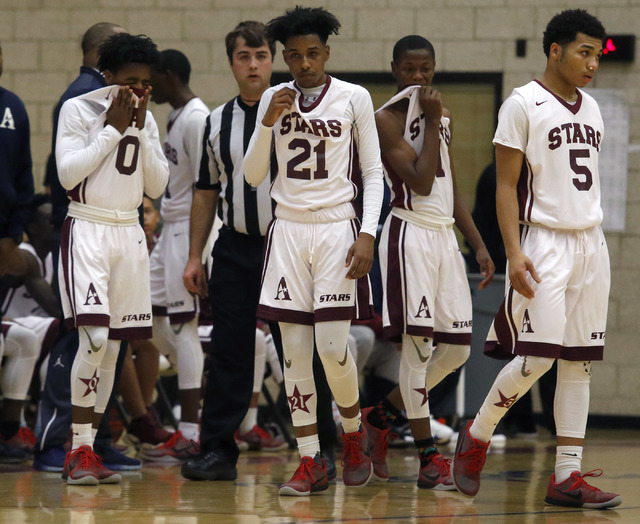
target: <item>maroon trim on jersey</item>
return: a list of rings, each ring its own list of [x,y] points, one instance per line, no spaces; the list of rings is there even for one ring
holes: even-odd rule
[[[75,327],[84,326],[94,326],[109,327],[110,323],[110,315],[106,314],[98,313],[90,313],[88,314],[84,313],[76,316],[75,323]],[[67,319],[68,321],[73,319]]]
[[[374,317],[374,311],[373,306],[370,301],[370,281],[367,275],[357,280],[356,287],[356,301],[355,308],[356,306],[355,318],[359,320],[367,320]]]
[[[425,326],[407,325],[405,329],[401,330],[392,326],[384,327],[383,330],[384,334],[384,338],[394,338],[399,336],[405,334],[412,336],[434,338],[434,330],[432,326]]]
[[[167,308],[164,306],[160,306],[152,305],[152,315],[155,316],[164,317],[168,316]]]
[[[81,182],[81,203],[87,203],[86,194],[86,193],[88,182],[86,178]]]
[[[582,102],[583,98],[582,94],[580,90],[576,88],[577,96],[577,101],[573,104],[566,101],[553,92],[538,80],[536,78],[535,82],[539,84],[542,88],[548,92],[559,102],[565,107],[573,114],[577,114],[581,107]]]
[[[404,333],[406,328],[405,324],[406,306],[404,299],[406,296],[406,287],[403,289],[402,284],[401,274],[405,274],[404,280],[406,285],[406,277],[404,265],[404,234],[405,232],[404,221],[392,215],[389,227],[387,271],[387,282],[385,293],[390,325],[384,328],[385,337],[398,335]]]
[[[350,133],[349,159],[348,168],[347,179],[351,182],[353,191],[352,202],[356,199],[359,191],[364,185],[359,166],[359,156],[357,146],[354,137],[354,129],[352,125]]]
[[[1,330],[2,334],[5,338],[8,333],[11,326],[11,324],[4,322],[2,322],[1,326]]]
[[[110,328],[108,336],[109,340],[129,340],[152,339],[152,326],[146,326],[144,327],[114,328]]]
[[[404,182],[396,173],[384,155],[381,155],[382,162],[391,185],[390,192],[391,190],[391,197],[390,206],[413,210],[411,202],[411,192]]]
[[[434,344],[440,343],[460,345],[471,345],[471,333],[458,333],[438,332],[434,332]]]
[[[568,347],[557,344],[544,343],[540,342],[517,342],[514,354],[519,355],[535,356],[566,360],[569,361],[582,361],[603,360],[603,354],[604,346],[572,346]]]
[[[269,224],[266,231],[264,244],[263,255],[263,266],[261,280],[261,288],[262,288],[264,281],[266,270],[271,252],[271,248],[273,240],[273,230],[275,226],[277,219],[273,218]]]
[[[314,315],[313,313],[287,309],[274,308],[269,306],[259,305],[257,311],[257,317],[267,320],[282,322],[286,322],[304,325],[314,325]]]
[[[321,102],[328,90],[330,86],[331,82],[331,76],[327,74],[326,77],[326,82],[324,87],[321,93],[315,101],[310,105],[305,107],[303,104],[304,96],[301,89],[295,81],[293,86],[300,92],[300,97],[298,105],[302,113],[306,113],[311,111],[317,107]]]
[[[82,183],[82,182],[78,184],[72,189],[67,191],[67,195],[70,200],[80,202],[80,187]]]
[[[317,309],[314,314],[314,323],[317,322],[336,321],[351,320],[356,317],[356,306],[346,306],[344,307],[332,307]]]
[[[520,175],[517,184],[517,194],[519,209],[519,219],[523,221],[530,221],[534,199],[533,188],[533,174],[526,155],[525,155],[523,159]]]
[[[171,325],[178,324],[182,324],[187,323],[196,318],[196,311],[183,311],[185,312],[171,313],[169,315],[169,322]]]
[[[60,236],[60,253],[59,257],[62,264],[63,276],[65,284],[65,290],[60,291],[66,293],[73,314],[75,317],[75,303],[73,289],[73,275],[71,269],[73,263],[71,253],[72,239],[71,234],[75,219],[67,216],[63,223]]]

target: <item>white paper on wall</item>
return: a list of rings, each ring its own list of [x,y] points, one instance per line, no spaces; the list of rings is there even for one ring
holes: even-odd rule
[[[601,188],[602,207],[604,212],[603,229],[609,232],[622,232],[625,228],[626,194],[627,189],[629,142],[629,111],[628,104],[624,97],[624,91],[613,89],[590,89],[586,91],[598,102],[603,119],[605,128],[604,138],[599,157],[599,169]]]

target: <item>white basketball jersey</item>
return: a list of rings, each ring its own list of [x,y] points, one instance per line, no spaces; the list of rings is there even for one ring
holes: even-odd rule
[[[32,297],[24,285],[11,289],[7,294],[2,309],[5,315],[12,319],[31,316],[49,317],[50,316]],[[42,274],[46,282],[51,285],[53,276],[52,253],[48,254],[43,262],[37,254],[34,247],[27,243],[23,243],[18,247],[32,254],[38,262]]]
[[[442,117],[439,125],[440,141],[439,161],[437,170],[430,195],[422,196],[411,190],[395,172],[383,155],[382,159],[385,170],[385,177],[391,193],[390,203],[391,207],[406,209],[427,217],[436,217],[441,220],[446,219],[453,224],[453,182],[450,165],[449,146],[451,138],[451,133],[449,128],[450,118]],[[379,111],[405,98],[409,98],[409,103],[404,132],[404,138],[419,156],[423,146],[425,127],[425,121],[419,102],[419,85],[411,86],[396,94],[377,111]]]
[[[157,125],[151,113],[147,110],[144,127],[145,136],[137,129],[135,115],[123,136],[111,126],[106,125],[106,113],[121,86],[113,85],[67,100],[61,109],[56,146],[56,157],[61,180],[66,188],[65,180],[75,180],[76,176],[74,172],[87,173],[74,188],[67,192],[71,200],[104,209],[126,211],[136,210],[142,202],[143,191],[153,198],[159,197],[166,185],[168,166],[160,145]],[[69,165],[73,165],[72,169],[62,169]]]
[[[372,106],[368,92],[362,87],[327,76],[327,80],[324,89],[315,102],[309,106],[301,106],[302,94],[293,81],[270,88],[263,96],[258,113],[257,120],[261,122],[273,94],[285,86],[297,91],[298,95],[291,109],[284,112],[273,127],[278,165],[278,175],[272,186],[271,195],[278,205],[302,211],[314,211],[335,206],[353,201],[357,196],[360,177],[359,153],[365,159],[366,152],[358,148],[359,143],[356,122],[367,110],[367,105]]]
[[[164,143],[164,152],[169,164],[169,181],[162,200],[160,213],[163,220],[173,222],[189,219],[193,193],[193,187],[197,178],[201,158],[202,136],[205,120],[209,113],[207,106],[198,98],[193,98],[184,106],[171,112],[168,118],[167,132]]]
[[[539,224],[550,228],[569,229],[584,229],[599,225],[603,216],[600,201],[601,194],[598,167],[598,158],[604,131],[603,121],[596,101],[583,91],[577,89],[578,97],[574,104],[567,103],[536,80],[515,89],[500,109],[498,125],[493,142],[523,151],[525,155],[518,185],[518,194],[520,221],[527,224]]]

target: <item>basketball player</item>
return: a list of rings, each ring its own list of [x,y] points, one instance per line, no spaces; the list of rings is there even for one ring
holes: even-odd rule
[[[545,503],[554,505],[593,508],[613,507],[621,503],[620,495],[603,492],[587,483],[586,477],[602,475],[602,469],[581,473],[583,442],[588,414],[591,361],[603,359],[610,277],[609,256],[600,224],[602,220],[598,160],[604,130],[599,108],[593,98],[580,89],[590,83],[598,67],[606,32],[600,21],[585,11],[577,9],[563,11],[552,18],[544,31],[543,48],[547,58],[546,69],[540,77],[514,90],[500,109],[498,125],[494,139],[497,167],[497,212],[508,261],[509,287],[487,338],[487,346],[496,346],[515,357],[498,375],[475,419],[467,423],[460,432],[452,468],[455,485],[464,495],[473,496],[479,491],[481,473],[490,439],[497,424],[513,404],[557,361],[558,368],[554,410],[557,430],[557,444],[555,468],[548,485]]]
[[[312,369],[314,336],[332,393],[340,411],[344,433],[343,481],[348,487],[368,483],[373,468],[367,452],[366,434],[360,420],[357,368],[347,344],[351,319],[368,307],[369,294],[367,275],[373,262],[373,248],[382,198],[382,168],[371,99],[364,88],[331,77],[323,70],[331,52],[326,42],[330,34],[337,34],[340,24],[334,15],[321,8],[296,7],[268,23],[269,35],[284,44],[283,58],[295,80],[269,89],[262,97],[258,111],[258,122],[245,158],[245,177],[252,186],[258,186],[269,172],[273,142],[278,162],[278,175],[272,185],[271,195],[277,204],[274,220],[267,235],[259,317],[280,322],[285,364],[285,383],[301,461],[291,480],[280,487],[280,495],[305,495],[328,488],[325,464],[321,457],[316,422],[316,391]],[[364,184],[362,228],[358,224],[353,203],[358,194],[359,168]]]
[[[100,46],[98,66],[109,86],[69,100],[61,108],[56,147],[56,158],[60,182],[67,189],[71,200],[62,233],[59,277],[65,317],[79,331],[79,348],[73,363],[71,375],[73,448],[67,455],[63,475],[69,484],[96,484],[100,482],[119,482],[120,476],[104,467],[91,447],[113,385],[115,365],[122,339],[150,338],[152,326],[148,266],[149,262],[144,233],[139,224],[137,207],[142,203],[143,192],[154,198],[160,196],[168,181],[168,166],[159,142],[157,125],[147,109],[150,87],[151,66],[158,60],[157,46],[148,38],[121,33],[111,37]]]
[[[472,306],[465,266],[453,229],[454,222],[473,248],[485,279],[480,284],[481,290],[493,279],[494,265],[456,184],[454,165],[451,156],[452,116],[442,105],[441,94],[431,87],[435,69],[435,54],[432,44],[421,36],[411,35],[400,39],[394,46],[391,68],[398,85],[398,93],[377,111],[376,117],[386,177],[391,193],[392,210],[384,224],[379,250],[384,294],[383,321],[385,337],[401,337],[402,347],[398,386],[376,406],[363,411],[368,432],[375,476],[385,482],[389,477],[385,459],[389,425],[405,408],[420,460],[418,487],[439,490],[455,490],[450,474],[450,461],[438,453],[431,431],[428,390],[465,362],[469,355],[471,340]]]
[[[169,115],[164,146],[164,152],[169,164],[169,181],[162,200],[160,214],[164,226],[150,259],[154,335],[152,342],[177,368],[181,415],[178,429],[171,439],[156,448],[142,448],[141,456],[146,460],[163,462],[180,461],[198,453],[200,393],[204,362],[204,357],[197,330],[197,300],[185,287],[181,274],[187,262],[189,247],[189,217],[193,195],[193,189],[201,159],[201,143],[205,119],[211,111],[189,88],[191,68],[188,58],[178,50],[169,49],[160,52],[160,62],[152,69],[153,101],[159,104],[170,103],[173,110]]]

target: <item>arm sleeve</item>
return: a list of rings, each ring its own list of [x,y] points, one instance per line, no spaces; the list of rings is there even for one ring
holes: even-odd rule
[[[498,144],[525,152],[528,139],[528,117],[525,102],[521,95],[513,93],[502,105],[499,112],[497,129],[493,141],[493,145]]]
[[[169,173],[168,163],[162,149],[159,138],[158,127],[151,113],[147,111],[144,129],[140,130],[139,136],[141,148],[140,149],[144,181],[144,190],[147,195],[153,199],[161,196],[165,189],[168,181]]]
[[[56,161],[60,183],[66,190],[71,190],[94,171],[95,171],[103,160],[120,142],[122,135],[112,125],[106,125],[91,144],[87,145],[87,139],[89,132],[77,106],[71,99],[63,105],[60,114],[56,144]]]
[[[384,190],[383,173],[378,136],[375,121],[372,101],[367,91],[363,88],[356,91],[353,98],[353,105],[358,145],[358,150],[363,182],[363,215],[361,231],[370,234],[375,238],[381,209]]]
[[[268,127],[262,125],[262,120],[270,103],[272,96],[272,91],[267,91],[263,95],[259,104],[256,120],[256,126],[243,161],[243,168],[246,181],[253,187],[257,187],[266,177],[269,172],[272,140],[272,128]]]

